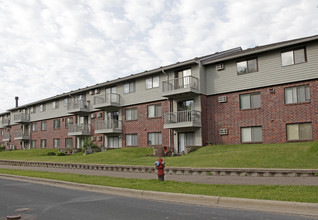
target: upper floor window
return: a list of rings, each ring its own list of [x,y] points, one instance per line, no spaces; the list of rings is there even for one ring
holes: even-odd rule
[[[58,109],[59,107],[59,102],[57,101],[53,101],[52,104],[52,109]]]
[[[37,123],[33,123],[32,126],[32,131],[37,131]]]
[[[59,129],[60,127],[60,119],[57,119],[53,121],[53,128],[55,129]]]
[[[310,90],[309,85],[305,85],[303,86],[299,86],[287,88],[285,88],[285,104],[299,103],[310,102]]]
[[[159,76],[156,76],[152,77],[146,78],[146,89],[156,88],[159,87]]]
[[[125,83],[124,86],[124,92],[125,94],[135,92],[135,82],[131,82],[129,83]]]
[[[43,131],[47,129],[47,125],[46,121],[42,121],[44,122],[41,122],[41,130]]]
[[[73,124],[73,118],[66,118],[65,121],[65,128],[67,128],[71,125]]]
[[[152,118],[161,117],[161,104],[157,104],[155,105],[149,105],[148,108],[148,118]]]
[[[301,63],[306,62],[306,53],[305,48],[301,48],[301,49],[292,50],[284,52],[281,53],[282,65],[283,66],[291,65]]]
[[[40,107],[40,112],[42,112],[46,111],[46,104],[41,104]]]
[[[244,74],[249,73],[256,72],[258,71],[258,67],[257,60],[256,58],[252,59],[246,60],[239,62],[237,62],[237,74]]]
[[[30,109],[30,113],[32,114],[36,113],[36,107],[34,106],[33,105]]]
[[[262,127],[244,127],[246,128],[241,128],[241,137],[242,143],[255,142],[262,142]]]
[[[112,88],[107,88],[106,90],[106,94],[116,94],[116,87],[110,87]]]
[[[240,95],[240,109],[247,109],[260,108],[261,106],[261,94],[259,93],[252,93],[250,94],[246,94]]]
[[[68,105],[69,100],[70,99],[66,98],[64,100],[64,107],[67,107]]]
[[[289,141],[308,140],[312,140],[312,123],[304,123],[300,124],[288,124],[287,127],[287,140]]]
[[[137,108],[129,108],[131,109],[126,109],[126,121],[133,120],[137,120]]]

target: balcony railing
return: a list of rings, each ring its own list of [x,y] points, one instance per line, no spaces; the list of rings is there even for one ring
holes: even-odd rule
[[[201,113],[200,111],[192,110],[185,110],[187,111],[169,112],[164,114],[164,128],[175,128],[194,127],[201,127]]]
[[[14,139],[17,140],[28,140],[30,139],[30,135],[29,132],[25,131],[16,131],[14,135]]]
[[[121,133],[122,131],[122,121],[120,120],[109,120],[105,121],[98,121],[96,122],[96,126],[95,133],[100,133],[104,134],[109,133]]]
[[[17,114],[14,114],[14,122],[17,123],[26,123],[30,122],[30,115],[26,113],[21,113]]]
[[[68,135],[71,136],[89,136],[91,135],[91,131],[90,126],[89,124],[79,124],[77,125],[69,125]]]
[[[76,102],[69,102],[67,106],[67,109],[69,113],[77,114],[81,114],[85,113],[83,114],[89,113],[90,109],[89,103],[86,101],[78,101]]]
[[[94,99],[94,108],[101,109],[103,109],[109,107],[119,107],[120,105],[120,96],[119,94],[111,93],[112,94],[107,94],[100,96],[95,96]]]
[[[3,118],[0,125],[0,128],[5,128],[10,126],[10,119],[8,118]]]
[[[10,133],[4,133],[3,136],[3,141],[11,142],[10,141],[11,137]]]
[[[199,93],[199,79],[193,76],[186,76],[184,77],[171,79],[163,82],[163,94],[164,96],[168,96],[178,94],[193,92],[195,93]]]

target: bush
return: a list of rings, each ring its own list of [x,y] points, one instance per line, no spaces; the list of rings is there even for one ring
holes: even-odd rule
[[[48,152],[47,155],[50,156],[56,156],[56,153],[54,152]]]
[[[309,148],[309,152],[313,154],[318,154],[318,141],[316,141],[312,143]]]
[[[1,145],[3,146],[0,146],[0,151],[4,151],[5,150],[5,146]]]
[[[67,154],[63,152],[59,152],[58,151],[57,156],[66,156]]]

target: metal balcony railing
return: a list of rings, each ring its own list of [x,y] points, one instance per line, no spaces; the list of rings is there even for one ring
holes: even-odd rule
[[[192,110],[185,110],[187,111],[169,112],[165,113],[164,116],[164,123],[167,124],[179,123],[186,122],[190,122],[201,123],[201,113],[200,111]]]
[[[14,139],[30,139],[30,135],[29,132],[25,131],[16,131],[14,135]]]
[[[91,129],[90,130],[90,125],[88,124],[77,124],[73,125],[69,125],[69,133],[90,133]]]
[[[106,121],[97,121],[96,124],[96,130],[100,130],[113,129],[122,129],[122,121],[120,120],[108,120]]]
[[[190,88],[198,90],[199,88],[199,79],[193,76],[186,76],[184,77],[171,79],[166,81],[163,81],[163,92],[166,92],[181,89]]]
[[[112,94],[107,94],[100,96],[95,96],[94,99],[94,105],[100,105],[104,104],[107,105],[111,105],[115,103],[116,104],[120,104],[120,96],[119,94],[111,93]]]
[[[14,122],[29,122],[30,120],[30,115],[26,113],[20,113],[18,114],[14,114]]]
[[[75,102],[69,102],[67,108],[67,110],[71,110],[69,111],[76,110],[85,111],[89,111],[89,106],[87,102],[88,101],[79,101]]]

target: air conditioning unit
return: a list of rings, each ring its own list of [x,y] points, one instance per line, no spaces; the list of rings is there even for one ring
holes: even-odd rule
[[[97,141],[102,141],[102,136],[97,136]]]
[[[216,65],[216,69],[217,71],[224,70],[225,66],[224,63],[220,63]]]
[[[219,135],[223,136],[221,135],[227,135],[228,133],[228,129],[226,128],[221,128],[223,129],[219,129]]]
[[[102,113],[97,113],[97,118],[101,118],[102,117]]]
[[[274,88],[270,88],[269,90],[270,94],[275,94],[275,89]]]
[[[224,103],[227,102],[227,97],[225,96],[219,96],[218,99],[219,104],[220,103]]]
[[[90,90],[89,94],[92,95],[94,95],[94,90]]]
[[[94,113],[92,114],[91,115],[92,120],[94,118],[96,118],[96,114]]]
[[[95,94],[99,94],[100,93],[100,89],[95,89]]]

